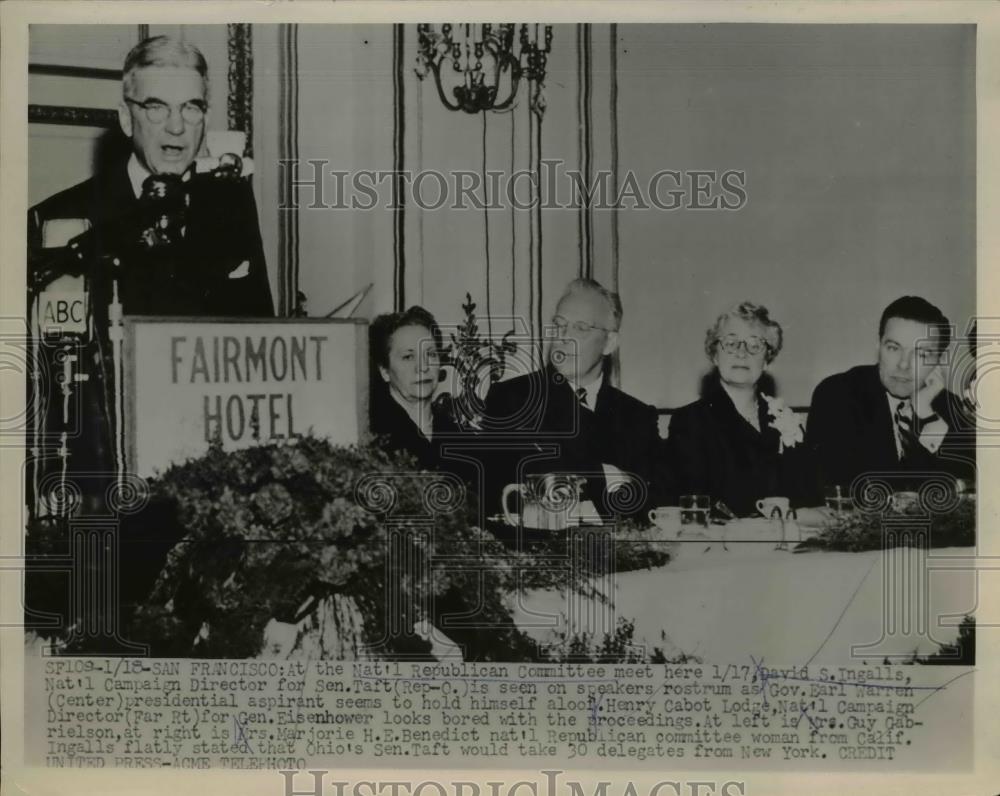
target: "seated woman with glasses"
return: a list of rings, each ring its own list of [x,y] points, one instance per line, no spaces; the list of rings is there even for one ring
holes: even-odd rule
[[[441,332],[433,316],[422,307],[414,306],[404,312],[383,314],[375,318],[370,327],[370,350],[373,361],[373,382],[370,399],[370,429],[388,451],[408,451],[423,469],[453,469],[443,465],[439,449],[441,436],[457,433],[459,429],[443,404],[433,402],[440,380]]]
[[[800,422],[789,408],[761,388],[765,370],[781,351],[783,337],[781,326],[771,318],[766,307],[744,301],[722,314],[708,331],[704,349],[714,368],[703,383],[702,398],[673,413],[665,446],[676,495],[708,494],[712,505],[721,502],[738,516],[755,515],[757,499],[783,495],[799,506],[810,493],[809,469]]]

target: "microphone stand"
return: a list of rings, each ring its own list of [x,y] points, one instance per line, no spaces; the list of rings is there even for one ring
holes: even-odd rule
[[[124,413],[124,379],[123,346],[124,335],[123,312],[119,294],[117,273],[121,263],[118,257],[112,259],[112,295],[108,311],[108,334],[111,342],[114,379],[114,411],[113,424],[116,480],[120,491],[124,488],[125,449],[123,421]]]
[[[56,361],[62,365],[60,389],[62,399],[61,426],[57,455],[60,461],[57,481],[53,490],[60,498],[55,502],[40,494],[42,443],[47,434],[47,418],[43,416],[41,389],[43,385],[42,340],[45,333],[44,320],[40,316],[42,294],[46,285],[60,275],[82,275],[84,279],[84,293],[88,294],[89,286],[87,260],[91,253],[88,247],[93,239],[88,231],[70,240],[61,254],[62,261],[57,263],[47,262],[46,267],[36,269],[29,281],[29,297],[33,315],[32,334],[32,381],[34,385],[32,403],[34,422],[30,452],[32,459],[32,479],[34,502],[33,513],[39,517],[48,515],[50,506],[55,505],[57,514],[67,515],[72,507],[71,492],[68,479],[70,409],[75,386],[79,383],[89,380],[89,374],[83,372],[81,367],[73,368],[79,361],[79,355],[74,352],[73,335],[64,331],[61,336],[61,348]]]
[[[123,343],[124,339],[123,309],[119,295],[119,277],[121,262],[118,256],[98,255],[93,246],[93,231],[89,230],[69,242],[57,261],[51,260],[36,270],[31,288],[34,323],[34,363],[32,377],[36,385],[33,403],[36,418],[41,416],[42,340],[45,333],[44,321],[41,317],[41,297],[46,285],[60,275],[83,276],[87,305],[86,332],[80,337],[87,338],[97,347],[96,365],[104,376],[98,407],[87,406],[83,400],[78,401],[80,412],[103,411],[111,435],[113,479],[120,489],[123,485],[125,464],[123,375],[124,371]],[[48,494],[56,493],[61,497],[54,501],[38,492],[41,484],[39,459],[46,430],[36,422],[32,443],[34,499],[37,516],[48,515],[50,506],[55,506],[57,514],[68,515],[73,508],[69,478],[71,408],[74,403],[74,391],[79,383],[90,380],[73,345],[74,335],[63,331],[60,350],[56,360],[62,367],[60,389],[62,401],[61,424],[57,454],[60,461],[57,480]],[[107,309],[107,336],[111,344],[112,380],[108,381],[105,371],[102,336],[97,326],[97,303],[105,293],[95,290],[95,272],[106,268],[111,278],[111,294]],[[87,419],[81,414],[79,421],[86,427]]]
[[[41,317],[41,294],[52,280],[62,275],[83,276],[87,301],[87,336],[97,351],[97,366],[102,379],[99,400],[110,439],[114,483],[121,489],[125,483],[126,449],[124,423],[124,314],[120,289],[122,262],[118,255],[98,253],[98,232],[92,227],[69,241],[64,247],[39,258],[33,265],[29,288],[36,316],[35,364],[32,377],[36,385],[34,404],[37,418],[41,407],[42,366],[40,360],[44,323]],[[158,175],[148,178],[136,212],[105,229],[104,238],[110,233],[117,238],[121,230],[130,229],[133,221],[138,220],[141,234],[134,244],[145,250],[171,244],[182,237],[189,198],[180,176]],[[61,461],[56,485],[67,513],[72,502],[68,501],[69,445],[72,400],[77,383],[90,380],[89,374],[82,372],[78,354],[73,353],[72,338],[64,332],[61,366],[62,428],[59,440],[58,455]],[[41,513],[46,502],[38,492],[40,468],[36,462],[42,453],[45,431],[36,424],[32,442],[36,509]],[[243,162],[231,156],[209,174],[214,178],[239,178]],[[105,301],[108,277],[110,281],[106,329],[98,329],[97,304]],[[106,371],[105,334],[110,345],[111,380]],[[84,412],[93,411],[96,407],[81,407]]]
[[[79,248],[73,249],[68,243],[49,256],[28,252],[28,304],[31,321],[29,328],[31,339],[31,410],[32,424],[30,454],[32,506],[27,507],[35,517],[47,516],[49,500],[40,494],[42,463],[42,441],[48,433],[48,417],[43,412],[42,388],[47,385],[44,380],[45,367],[42,362],[44,348],[42,341],[45,330],[44,320],[41,316],[43,289],[54,279],[65,274],[76,275],[79,258]],[[65,497],[67,461],[69,451],[67,430],[69,422],[69,400],[72,396],[73,372],[69,345],[65,345],[61,351],[63,368],[60,390],[62,394],[62,430],[59,447],[56,452],[60,459],[59,477],[56,485],[60,495]]]

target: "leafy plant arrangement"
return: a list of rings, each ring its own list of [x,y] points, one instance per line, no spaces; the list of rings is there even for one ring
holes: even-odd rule
[[[431,623],[462,648],[467,660],[548,660],[548,653],[513,624],[510,597],[524,588],[571,590],[600,599],[571,568],[542,566],[533,554],[518,554],[475,525],[474,497],[449,491],[438,475],[417,470],[411,458],[372,447],[337,447],[317,438],[305,437],[294,442],[226,452],[215,442],[202,457],[172,467],[150,483],[147,509],[126,519],[120,538],[138,540],[122,554],[122,578],[133,576],[150,538],[165,555],[166,562],[146,562],[142,590],[132,589],[135,609],[123,618],[122,636],[131,642],[148,644],[152,655],[194,657],[251,657],[261,653],[273,619],[292,625],[314,615],[324,601],[348,599],[363,622],[355,645],[374,658],[431,658],[435,653],[427,636],[413,630],[414,625]],[[65,522],[35,522],[28,535],[32,554],[65,555],[69,545]],[[58,611],[57,589],[46,583],[35,590],[55,601],[51,606],[29,601],[31,607]],[[101,652],[83,636],[62,652]],[[456,624],[448,618],[464,614],[472,617]]]
[[[802,543],[801,548],[817,548],[826,550],[856,552],[883,549],[887,546],[896,546],[906,543],[908,534],[896,532],[886,538],[885,531],[885,518],[881,513],[847,512],[837,517],[814,537]],[[934,548],[975,546],[976,538],[976,506],[974,501],[961,500],[954,509],[946,513],[930,513],[929,545]],[[913,529],[920,528],[925,521],[918,507],[894,514],[896,518],[909,516],[914,518]]]
[[[622,572],[665,566],[671,559],[677,543],[664,540],[658,529],[646,522],[630,517],[617,520],[614,549],[615,553],[615,571]]]
[[[467,293],[463,309],[466,318],[457,331],[450,334],[451,342],[444,348],[442,365],[454,368],[456,384],[459,388],[457,396],[443,392],[437,400],[446,403],[457,425],[464,430],[480,429],[481,425],[485,395],[491,385],[502,377],[506,369],[507,356],[517,351],[517,344],[512,340],[513,330],[506,332],[499,342],[481,335],[475,311],[477,306],[471,299],[471,294]]]
[[[379,643],[369,651],[372,657],[431,657],[429,642],[410,631],[415,621],[436,624],[440,614],[475,610],[476,623],[490,627],[487,632],[442,629],[465,645],[470,659],[534,658],[533,643],[513,625],[504,597],[516,586],[510,554],[494,537],[471,524],[471,502],[447,491],[432,473],[421,473],[407,456],[390,456],[376,448],[338,447],[308,436],[292,444],[261,446],[228,453],[213,445],[204,457],[171,468],[151,485],[154,496],[174,501],[186,536],[172,551],[149,597],[136,613],[128,637],[152,644],[154,654],[216,657],[251,656],[260,653],[264,629],[271,619],[296,622],[303,608],[334,594],[348,595],[357,604],[364,621],[364,644]],[[565,573],[549,571],[548,587],[567,586]],[[428,505],[439,508],[428,521]]]
[[[578,574],[597,575],[612,569],[616,572],[627,572],[664,566],[671,560],[674,544],[657,538],[655,530],[631,518],[617,518],[614,522],[599,529],[587,529],[587,533],[598,546],[608,542],[608,556],[595,556],[593,544],[570,544],[569,539],[574,530],[547,533],[527,541],[520,552],[522,572],[520,585],[524,588],[544,588],[548,576],[545,570],[558,560],[563,567],[573,567]]]

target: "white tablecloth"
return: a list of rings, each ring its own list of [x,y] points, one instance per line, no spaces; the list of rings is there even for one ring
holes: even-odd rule
[[[961,569],[961,561],[974,555],[973,549],[945,548],[923,552],[908,548],[858,553],[791,552],[798,540],[797,529],[787,528],[789,550],[775,550],[780,526],[760,520],[742,520],[726,525],[723,542],[682,541],[674,545],[675,558],[661,568],[620,573],[593,581],[593,585],[612,599],[606,606],[593,599],[551,591],[531,591],[514,606],[515,621],[524,630],[540,640],[550,638],[553,630],[587,631],[599,638],[620,617],[635,621],[634,641],[663,648],[668,657],[684,652],[706,661],[744,661],[765,658],[768,664],[845,663],[862,660],[880,664],[887,655],[936,653],[939,642],[954,642],[962,616],[976,609],[975,572]],[[958,568],[942,569],[957,562]]]

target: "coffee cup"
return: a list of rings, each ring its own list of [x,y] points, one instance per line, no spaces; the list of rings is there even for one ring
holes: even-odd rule
[[[766,497],[756,501],[756,508],[765,518],[770,518],[777,513],[780,518],[784,519],[788,514],[790,506],[790,500],[786,497],[775,496],[773,497]]]
[[[652,509],[648,513],[649,522],[664,531],[676,532],[680,529],[681,521],[681,511],[680,507],[670,506],[665,506]]]
[[[579,523],[579,519],[573,516],[580,501],[580,491],[586,479],[572,474],[533,474],[526,476],[524,483],[509,484],[504,487],[501,497],[501,505],[505,520],[510,525],[519,525],[523,527],[544,530],[561,530],[571,525]],[[517,495],[521,496],[521,512],[518,517],[511,509],[511,498]]]

